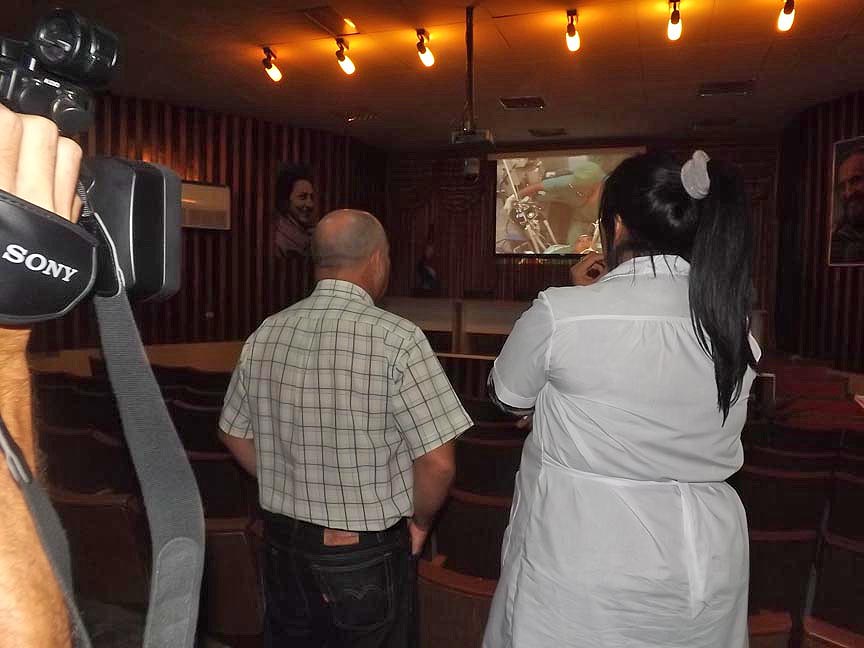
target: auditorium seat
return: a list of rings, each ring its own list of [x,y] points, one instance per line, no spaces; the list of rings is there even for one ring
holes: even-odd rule
[[[864,648],[864,634],[854,633],[808,615],[804,620],[804,631],[802,648]]]
[[[750,530],[750,586],[749,607],[751,614],[766,612],[788,612],[794,620],[799,618],[804,606],[805,596],[812,566],[816,552],[818,533],[810,530],[802,531],[762,531]]]
[[[225,395],[225,391],[208,391],[182,385],[169,385],[162,388],[162,392],[163,396],[166,401],[172,400],[181,401],[192,405],[215,408],[221,408],[224,402]]]
[[[837,472],[841,472],[852,475],[864,477],[864,454],[857,454],[844,450],[839,453],[836,462],[836,468]]]
[[[171,401],[167,403],[168,409],[182,443],[188,451],[205,452],[224,452],[225,448],[218,437],[218,425],[221,408],[194,405],[180,401]]]
[[[259,635],[263,630],[263,589],[259,564],[260,546],[260,536],[250,524],[248,518],[229,519],[206,519],[206,545],[204,579],[202,584],[201,625],[207,632],[217,636],[237,636]]]
[[[843,473],[835,473],[827,528],[831,533],[864,542],[864,477]]]
[[[511,497],[513,493],[515,477],[520,465],[523,441],[515,438],[506,439],[484,439],[463,435],[457,440],[455,448],[456,476],[454,486],[458,489],[483,495],[493,495]]]
[[[791,616],[785,612],[762,612],[748,617],[749,648],[788,648],[792,627]]]
[[[39,430],[39,446],[44,458],[48,482],[53,486],[63,490],[83,494],[107,491],[118,493],[134,493],[138,491],[138,484],[131,458],[125,446],[118,440],[94,429],[85,428],[81,429],[41,426]]]
[[[149,550],[149,537],[141,505],[134,495],[105,493],[93,494],[78,494],[52,489],[51,498],[66,531],[70,546],[76,591],[82,598],[137,607],[146,606],[148,598]]]
[[[853,633],[864,635],[864,542],[853,540],[829,533],[825,533],[815,595],[812,610],[813,617]]]
[[[188,451],[187,455],[197,483],[202,502],[205,518],[237,518],[250,516],[252,510],[249,495],[253,493],[254,485],[249,484],[243,471],[228,452],[196,452]]]
[[[204,371],[188,367],[176,367],[153,365],[152,370],[160,386],[179,385],[209,391],[226,393],[231,377],[231,373]]]
[[[819,452],[834,451],[840,448],[845,429],[833,422],[829,414],[822,415],[814,414],[806,417],[787,418],[777,422],[772,429],[771,441],[770,445],[774,448],[780,450],[811,452]]]
[[[815,472],[797,472],[765,468],[745,465],[736,476],[735,486],[738,491],[747,513],[748,523],[752,529],[770,531],[819,529],[827,500],[831,481],[831,473],[827,471]]]
[[[776,373],[776,395],[778,400],[800,398],[838,400],[848,398],[848,381],[845,377],[831,376],[826,376],[819,379],[809,379],[796,376],[784,371]]]
[[[420,639],[420,648],[479,648],[488,616],[496,581],[467,575],[449,568],[445,556],[434,556],[431,561],[421,560],[418,566],[418,584]]]
[[[475,423],[500,422],[511,423],[517,418],[512,415],[505,413],[488,399],[469,399],[463,398],[462,403],[469,415]]]
[[[81,428],[92,427],[105,431],[115,430],[120,428],[120,417],[114,396],[107,387],[103,390],[85,387],[81,388],[75,385],[65,386],[57,385],[39,389],[36,394],[35,410],[40,421],[50,425]]]
[[[500,572],[501,543],[509,518],[511,498],[472,494],[456,489],[451,489],[450,497],[439,517],[435,533],[437,553],[446,556],[448,568],[463,574],[496,580]]]
[[[765,446],[770,444],[773,433],[773,424],[764,421],[752,422],[749,421],[743,426],[741,438],[743,443],[749,445]]]
[[[515,418],[514,420],[489,423],[476,423],[463,434],[463,437],[468,437],[472,439],[485,440],[516,440],[523,443],[530,429],[517,427]]]
[[[808,452],[781,450],[759,445],[750,445],[745,448],[744,455],[745,464],[756,467],[771,468],[788,471],[813,472],[820,472],[831,471],[835,466],[837,459],[837,453],[832,451],[816,452]]]

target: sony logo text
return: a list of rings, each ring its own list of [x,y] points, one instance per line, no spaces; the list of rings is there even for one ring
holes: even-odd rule
[[[72,276],[78,272],[78,270],[49,258],[39,253],[29,253],[28,249],[16,244],[8,244],[1,259],[14,264],[23,264],[29,270],[35,272],[39,272],[47,276],[60,279],[65,282],[69,282]]]

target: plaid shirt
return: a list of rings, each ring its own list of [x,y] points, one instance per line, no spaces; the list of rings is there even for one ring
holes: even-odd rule
[[[413,513],[413,460],[457,437],[472,424],[420,328],[405,319],[375,307],[369,295],[354,283],[323,279],[308,298],[265,320],[246,342],[228,390],[219,426],[227,435],[255,439],[260,500],[265,510],[328,527],[358,531],[384,530]]]

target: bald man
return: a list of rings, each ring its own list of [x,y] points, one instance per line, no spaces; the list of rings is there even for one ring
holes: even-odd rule
[[[370,213],[341,209],[324,217],[313,232],[312,249],[317,286],[308,298],[268,318],[246,342],[228,391],[220,422],[222,440],[244,468],[257,479],[264,518],[265,551],[266,645],[272,647],[410,647],[416,644],[416,562],[433,519],[445,499],[454,474],[453,440],[472,425],[421,330],[415,324],[374,306],[386,290],[390,268],[388,239],[381,225]]]

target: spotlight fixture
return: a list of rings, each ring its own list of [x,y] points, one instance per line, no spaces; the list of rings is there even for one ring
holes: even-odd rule
[[[680,38],[682,31],[682,22],[680,8],[679,9],[680,1],[673,0],[669,0],[669,4],[671,11],[667,29],[667,35],[669,40],[676,41]]]
[[[273,82],[279,82],[282,78],[282,73],[273,61],[277,58],[271,48],[267,47],[263,47],[265,58],[261,60],[266,72]]]
[[[417,48],[419,57],[424,66],[429,67],[433,66],[435,62],[435,58],[431,50],[428,46],[430,39],[429,33],[424,28],[418,28],[416,32],[418,39]]]
[[[578,21],[578,11],[575,9],[571,9],[567,11],[567,17],[568,21],[566,31],[566,42],[568,50],[572,52],[576,52],[580,49],[581,43],[579,32],[577,31],[576,24]]]
[[[795,16],[795,5],[794,0],[786,0],[783,7],[780,12],[778,17],[777,26],[778,30],[782,32],[787,32],[792,28]]]
[[[337,38],[336,42],[339,49],[335,53],[338,62],[343,71],[348,75],[352,75],[356,71],[356,67],[350,57],[346,54],[345,50],[349,49],[348,43],[342,38]]]

